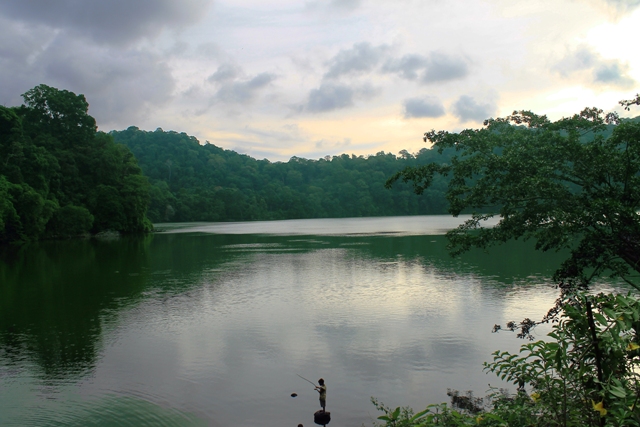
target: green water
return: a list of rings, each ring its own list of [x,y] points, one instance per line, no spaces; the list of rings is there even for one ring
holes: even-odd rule
[[[486,253],[477,251],[454,260],[447,255],[442,217],[396,218],[399,229],[387,229],[379,219],[252,223],[242,235],[243,225],[163,226],[168,231],[144,237],[35,243],[18,249],[4,249],[0,256],[0,425],[33,426],[197,426],[312,425],[312,414],[318,407],[317,393],[295,374],[314,379],[325,377],[328,387],[327,407],[336,426],[368,426],[377,415],[368,398],[373,395],[390,405],[420,406],[445,400],[447,387],[484,393],[497,380],[482,373],[481,365],[495,348],[514,349],[521,344],[510,334],[490,334],[492,324],[525,317],[540,318],[553,302],[556,292],[548,278],[561,260],[559,255],[534,252],[530,243],[512,242]],[[438,224],[411,235],[415,222]]]

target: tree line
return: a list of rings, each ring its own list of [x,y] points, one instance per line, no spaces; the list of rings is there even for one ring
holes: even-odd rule
[[[23,94],[24,104],[18,107],[0,107],[0,244],[105,232],[136,233],[152,230],[152,223],[175,221],[230,221],[438,214],[446,213],[448,204],[445,194],[449,179],[442,177],[420,196],[415,195],[410,184],[401,184],[390,190],[385,188],[386,179],[398,170],[434,161],[446,162],[455,150],[449,150],[443,155],[426,148],[415,154],[402,150],[398,155],[382,152],[369,156],[341,155],[312,160],[294,157],[287,162],[260,160],[207,143],[201,144],[195,137],[172,131],[144,131],[134,126],[122,131],[98,132],[95,119],[88,114],[89,105],[84,96],[40,84]]]
[[[275,162],[260,160],[229,150],[225,150],[207,142],[203,146],[195,137],[172,131],[144,131],[132,126],[125,130],[109,132],[116,142],[124,144],[133,152],[143,172],[150,182],[150,200],[148,216],[154,223],[162,222],[267,220],[305,218],[385,216],[447,213],[447,202],[444,196],[448,179],[443,178],[421,196],[414,194],[410,185],[405,184],[391,190],[384,187],[387,178],[400,169],[417,166],[436,159],[446,162],[446,158],[426,148],[413,155],[404,150],[398,155],[382,152],[369,156],[342,155],[312,160],[292,156],[288,162]]]

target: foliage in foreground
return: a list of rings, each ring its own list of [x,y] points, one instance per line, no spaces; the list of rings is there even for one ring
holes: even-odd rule
[[[388,180],[387,187],[399,180],[413,183],[415,192],[421,193],[432,186],[436,179],[444,176],[450,178],[446,196],[450,204],[449,212],[455,216],[470,210],[475,211],[472,218],[448,233],[453,255],[475,247],[483,248],[512,239],[531,238],[536,241],[536,248],[544,251],[567,249],[572,253],[556,273],[554,279],[559,283],[574,281],[586,286],[593,277],[606,273],[618,276],[640,290],[640,286],[631,276],[640,272],[640,134],[640,120],[622,120],[614,113],[605,114],[597,108],[586,108],[579,114],[553,122],[529,111],[518,111],[505,118],[488,119],[482,129],[467,129],[457,133],[433,130],[425,134],[425,141],[430,141],[438,151],[456,149],[456,155],[447,163],[433,163],[404,169]],[[483,227],[484,221],[494,217],[500,220],[495,227]],[[640,97],[620,103],[626,107],[640,103]]]
[[[493,362],[485,364],[485,371],[495,373],[501,378],[518,386],[517,395],[510,396],[501,390],[494,390],[485,400],[484,407],[478,407],[472,396],[452,396],[452,405],[443,404],[431,405],[416,414],[409,408],[388,408],[373,399],[374,406],[385,413],[379,418],[382,426],[395,427],[440,426],[506,426],[510,427],[541,426],[640,426],[640,300],[632,295],[599,294],[594,296],[581,292],[565,294],[561,300],[562,310],[555,318],[553,328],[547,339],[522,345],[519,354],[495,351]]]
[[[453,255],[475,247],[485,247],[518,238],[535,238],[537,250],[570,249],[570,256],[553,276],[564,293],[543,321],[555,322],[552,331],[545,340],[524,344],[518,354],[496,351],[493,362],[485,364],[485,370],[519,386],[513,398],[499,391],[489,395],[481,411],[471,397],[452,399],[453,405],[432,405],[415,415],[410,408],[388,408],[374,400],[374,405],[385,414],[378,418],[387,426],[564,426],[640,426],[640,299],[630,295],[590,295],[585,291],[594,278],[606,274],[620,277],[640,291],[640,284],[634,281],[640,268],[640,121],[621,120],[615,113],[604,115],[601,109],[587,108],[579,114],[553,122],[527,111],[516,112],[506,118],[487,120],[483,129],[468,129],[458,133],[429,131],[424,136],[440,151],[453,148],[458,152],[449,163],[434,163],[402,170],[387,181],[388,187],[398,180],[413,182],[415,192],[419,194],[431,186],[437,176],[451,176],[447,193],[451,213],[455,216],[469,209],[476,210],[471,219],[448,233]],[[531,338],[530,330],[536,323],[526,318],[520,325],[510,322],[509,330],[521,329],[519,336]],[[500,219],[496,227],[483,227],[483,221],[495,216]],[[640,103],[639,97],[620,103],[626,108]]]

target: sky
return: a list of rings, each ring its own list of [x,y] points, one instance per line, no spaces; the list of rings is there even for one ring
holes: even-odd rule
[[[640,92],[640,48],[637,29],[640,25],[640,0],[306,0],[0,0],[0,105],[21,106],[22,94],[41,83],[85,95],[100,130],[107,132],[136,126],[144,130],[173,130],[258,159],[286,161],[293,156],[312,159],[341,154],[368,155],[405,150],[414,153],[425,147],[422,135],[431,129],[454,131],[482,126],[483,119],[506,116],[515,110],[530,110],[555,120],[591,106],[632,116],[640,115],[640,110],[623,111],[617,103]]]

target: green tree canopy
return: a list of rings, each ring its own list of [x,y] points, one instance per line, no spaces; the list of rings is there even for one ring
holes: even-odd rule
[[[446,164],[430,163],[422,166],[405,168],[386,181],[388,187],[398,180],[413,182],[415,192],[420,193],[431,186],[438,175],[451,177],[446,194],[450,204],[449,212],[455,216],[465,212],[473,212],[472,218],[448,233],[453,255],[475,247],[482,248],[511,239],[534,238],[538,249],[544,250],[569,248],[571,254],[554,276],[562,284],[588,285],[592,278],[607,271],[623,278],[640,290],[640,284],[633,281],[632,275],[640,271],[640,125],[637,120],[622,120],[615,113],[604,114],[602,110],[588,107],[580,113],[554,122],[528,111],[516,112],[505,118],[487,120],[482,129],[467,129],[457,133],[429,131],[424,136],[440,153],[448,149],[456,149],[456,154]],[[496,217],[500,220],[495,227],[484,226],[486,220]],[[639,101],[627,101],[627,106]]]
[[[151,225],[145,215],[148,202],[148,184],[131,152],[125,146],[115,143],[110,135],[96,131],[96,120],[88,114],[88,104],[84,96],[40,84],[24,94],[25,105],[17,108],[0,107],[0,243],[32,240],[49,237],[63,237],[108,230],[130,233],[150,229]],[[113,213],[113,205],[120,209]]]
[[[384,188],[385,178],[404,166],[423,164],[437,156],[435,150],[424,149],[413,155],[404,150],[397,156],[391,153],[380,152],[370,156],[343,155],[311,160],[293,156],[288,162],[271,162],[267,160],[258,160],[231,150],[225,150],[209,143],[201,144],[195,137],[182,133],[158,129],[151,132],[132,127],[122,131],[110,132],[116,141],[128,146],[136,157],[144,173],[151,182],[149,216],[154,222],[189,221],[267,220],[301,218],[380,216],[446,213],[445,180],[438,181],[422,198],[412,194],[410,185],[400,185],[391,192]]]

